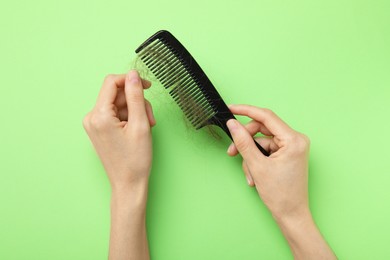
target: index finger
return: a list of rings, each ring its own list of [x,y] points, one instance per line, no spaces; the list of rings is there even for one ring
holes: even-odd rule
[[[98,104],[100,105],[105,104],[113,104],[115,101],[116,97],[118,93],[118,88],[124,88],[125,84],[126,74],[110,74],[105,77],[105,78],[101,89],[98,96],[97,103]],[[143,88],[147,89],[151,86],[151,82],[145,79],[141,79]]]
[[[126,74],[110,74],[105,77],[104,81],[98,96],[97,101],[97,105],[109,104],[113,104],[117,95],[118,91],[118,88],[123,88],[125,83]]]
[[[289,134],[294,131],[280,118],[276,114],[270,110],[249,105],[230,105],[229,108],[231,112],[237,115],[242,115],[247,116],[261,123],[275,136],[279,136]]]

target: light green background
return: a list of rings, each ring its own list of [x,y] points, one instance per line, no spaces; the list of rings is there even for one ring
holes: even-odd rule
[[[390,259],[390,211],[390,154],[390,112],[390,2],[386,0],[208,1],[37,1],[9,1],[0,3],[0,120],[0,259],[106,259],[108,246],[110,189],[102,167],[82,127],[82,118],[92,107],[105,74],[126,72],[139,44],[159,29],[167,29],[177,36],[195,57],[228,103],[246,103],[271,108],[294,128],[310,136],[312,143],[310,166],[310,204],[315,219],[322,232],[340,259]],[[288,246],[275,223],[253,189],[247,187],[240,165],[240,158],[229,158],[225,153],[229,140],[215,141],[203,131],[197,132],[187,129],[177,108],[157,84],[147,95],[154,106],[157,124],[153,131],[154,145],[154,163],[150,183],[147,223],[152,259],[292,259]]]

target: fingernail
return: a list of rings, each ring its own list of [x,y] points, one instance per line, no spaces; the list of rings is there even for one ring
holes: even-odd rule
[[[227,150],[227,153],[230,153],[234,146],[234,143],[231,143]]]
[[[251,185],[249,177],[246,175],[246,179],[249,186]]]
[[[140,79],[137,71],[135,70],[131,70],[128,74],[128,78],[130,82],[136,84],[140,82]]]
[[[236,120],[232,119],[231,119],[227,122],[227,126],[229,129],[229,131],[236,131],[238,128],[238,122]]]

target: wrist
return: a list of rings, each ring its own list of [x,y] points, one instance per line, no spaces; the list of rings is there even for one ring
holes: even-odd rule
[[[308,207],[303,207],[293,211],[273,214],[274,219],[275,219],[279,226],[283,227],[294,226],[300,226],[305,225],[305,226],[309,225],[314,224],[310,210]]]
[[[331,249],[322,236],[313,219],[310,211],[308,207],[303,208],[303,209],[286,214],[275,216],[274,217],[289,245],[293,253],[294,259],[337,259]]]
[[[140,209],[145,208],[147,200],[148,186],[148,181],[143,181],[141,182],[133,183],[125,185],[126,184],[116,185],[112,185],[112,194],[111,201],[112,205],[121,208],[125,208]]]

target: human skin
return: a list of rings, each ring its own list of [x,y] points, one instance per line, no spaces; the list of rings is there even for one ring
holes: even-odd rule
[[[253,120],[244,126],[234,119],[228,121],[227,125],[235,143],[230,145],[227,152],[231,157],[240,153],[243,159],[242,165],[249,186],[255,186],[260,197],[270,211],[289,244],[295,259],[336,259],[336,257],[322,236],[314,222],[309,208],[308,197],[308,165],[310,142],[308,137],[292,129],[275,114],[270,110],[247,105],[229,105],[230,110],[235,114],[246,116]],[[264,156],[254,144],[253,137],[259,132],[265,136],[255,139],[270,153],[269,157]]]
[[[144,89],[149,88],[151,83],[140,78],[136,71],[131,71],[127,74],[108,75],[104,81],[95,106],[84,118],[83,125],[104,166],[112,188],[111,209],[111,224],[109,254],[109,259],[149,259],[149,254],[145,222],[148,181],[152,164],[152,142],[151,131],[156,122],[150,104],[144,97]],[[309,141],[307,137],[293,130],[270,110],[243,105],[234,105],[229,107],[234,114],[247,116],[253,119],[250,123],[244,126],[235,120],[229,120],[227,125],[235,142],[228,148],[228,155],[234,156],[240,153],[243,158],[243,169],[250,186],[255,186],[262,200],[266,204],[286,238],[296,259],[335,259],[336,257],[321,235],[312,218],[308,204],[308,193],[307,189],[308,169]],[[257,139],[263,147],[272,154],[268,157],[263,156],[254,145],[252,136],[259,132],[267,136]]]
[[[103,164],[112,188],[111,209],[111,224],[109,254],[109,259],[135,259],[140,260],[149,259],[149,254],[145,223],[148,180],[151,168],[152,158],[152,147],[151,128],[156,124],[150,103],[144,99],[143,89],[151,86],[150,82],[141,79],[136,71],[131,71],[127,74],[115,75],[108,75],[104,81],[95,106],[84,118],[83,125]]]

